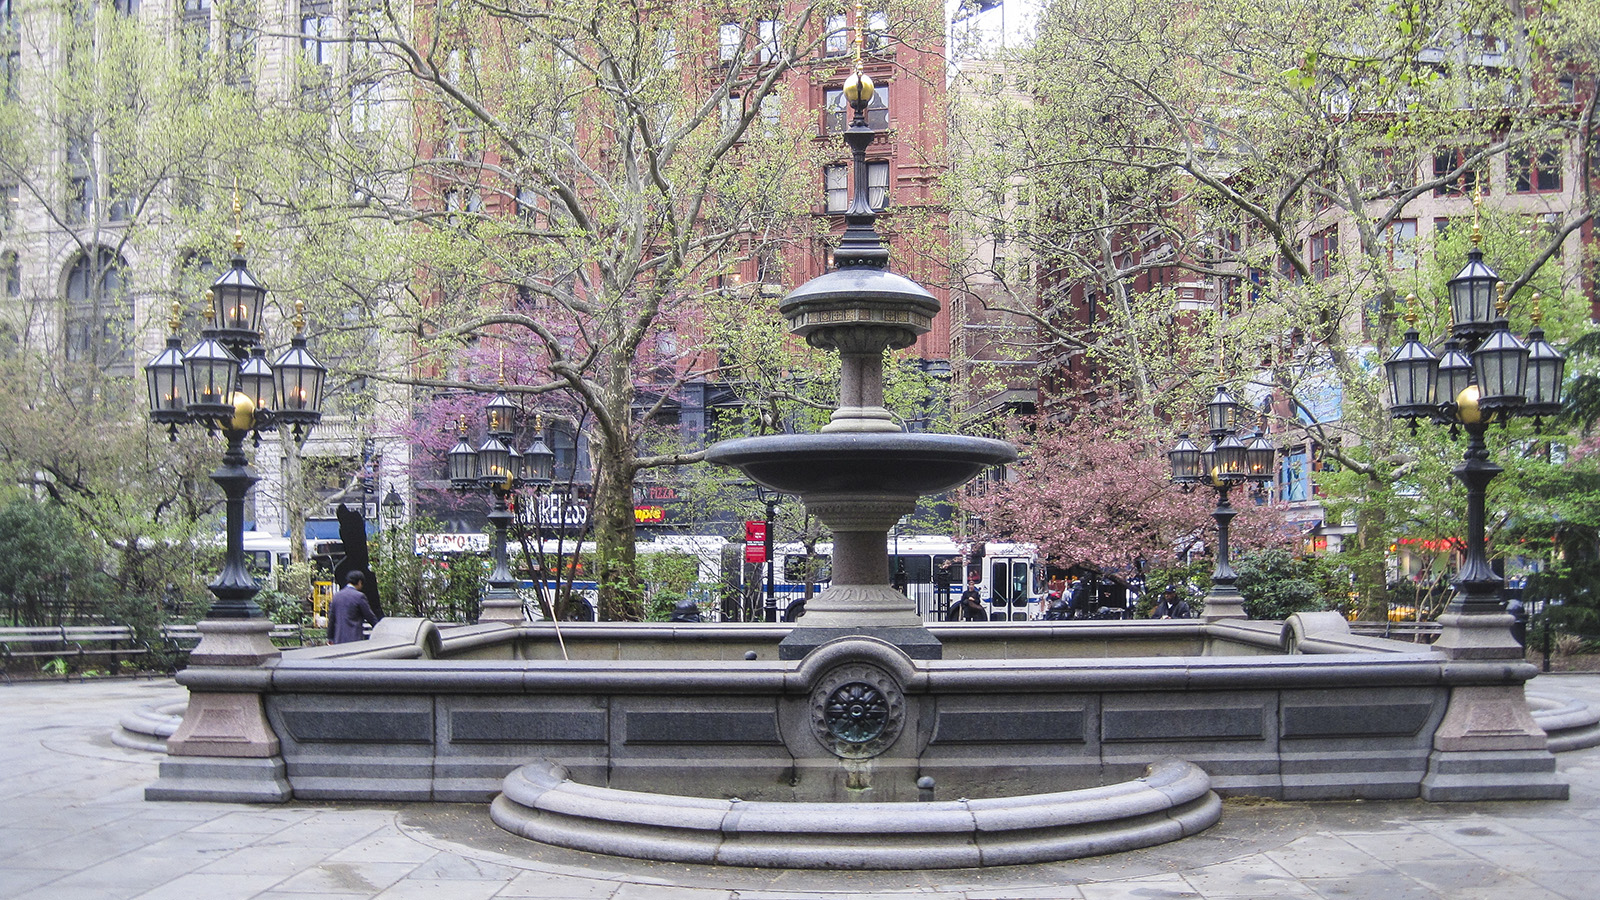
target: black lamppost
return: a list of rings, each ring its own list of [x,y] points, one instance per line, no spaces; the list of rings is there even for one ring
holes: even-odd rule
[[[487,518],[496,531],[492,545],[493,564],[482,603],[479,621],[522,621],[522,606],[510,568],[507,550],[507,533],[513,517],[508,500],[517,489],[526,485],[549,485],[554,455],[538,439],[526,454],[513,450],[508,443],[514,438],[516,405],[501,391],[497,391],[485,408],[487,438],[476,450],[468,443],[465,416],[460,423],[460,440],[447,454],[448,474],[453,488],[460,491],[488,490],[494,495],[495,503]]]
[[[386,524],[398,522],[404,510],[404,500],[390,483],[387,493],[379,505],[380,510],[378,526],[381,530]]]
[[[1490,461],[1485,436],[1490,421],[1525,415],[1537,418],[1559,412],[1565,359],[1543,337],[1539,294],[1533,294],[1532,326],[1526,344],[1509,332],[1503,282],[1482,260],[1481,233],[1475,222],[1468,265],[1448,283],[1452,313],[1451,331],[1439,357],[1420,341],[1414,295],[1408,298],[1406,339],[1385,363],[1391,418],[1410,420],[1413,431],[1419,418],[1467,431],[1468,442],[1463,461],[1452,472],[1467,488],[1466,556],[1454,583],[1456,593],[1439,619],[1443,629],[1436,646],[1455,658],[1520,658],[1524,652],[1511,635],[1512,617],[1504,611],[1501,594],[1505,580],[1493,570],[1486,555],[1486,487],[1503,469]]]
[[[1217,492],[1218,504],[1213,514],[1218,534],[1212,587],[1205,600],[1204,616],[1208,619],[1245,617],[1242,598],[1235,586],[1237,575],[1230,562],[1229,527],[1236,512],[1229,502],[1229,493],[1237,484],[1252,483],[1257,494],[1265,494],[1265,485],[1273,479],[1275,448],[1260,430],[1249,436],[1238,428],[1243,410],[1222,386],[1207,406],[1208,432],[1212,443],[1203,451],[1184,433],[1169,455],[1172,480],[1186,492],[1201,484],[1209,485]]]
[[[146,367],[150,420],[166,426],[175,441],[178,425],[198,425],[213,433],[220,430],[227,443],[221,466],[210,477],[222,488],[226,501],[226,555],[221,575],[207,587],[217,599],[206,616],[208,620],[263,619],[262,611],[253,599],[261,588],[246,567],[242,543],[245,496],[259,478],[246,459],[243,448],[245,437],[281,425],[291,426],[294,439],[301,442],[321,417],[322,393],[327,371],[307,350],[302,302],[296,301],[295,335],[289,348],[270,367],[265,359],[259,326],[266,289],[252,277],[242,256],[235,256],[231,267],[207,291],[206,323],[198,343],[185,353],[178,337],[180,304],[174,302],[167,345]],[[236,231],[234,249],[242,254],[243,238]]]
[[[774,622],[778,621],[781,615],[777,607],[775,595],[774,560],[774,521],[776,508],[782,501],[782,493],[757,484],[756,489],[759,501],[765,506],[765,527],[764,550],[766,563],[764,613],[763,621]]]

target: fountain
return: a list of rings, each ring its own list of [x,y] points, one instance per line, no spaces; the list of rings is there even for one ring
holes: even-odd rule
[[[229,765],[263,746],[220,717],[173,738],[150,799],[231,800],[331,799],[484,802],[502,829],[537,841],[595,852],[681,862],[779,867],[930,868],[1031,863],[1102,854],[1184,838],[1218,821],[1223,793],[1293,800],[1418,798],[1441,800],[1565,798],[1544,738],[1521,693],[1534,668],[1518,660],[1459,658],[1420,645],[1353,636],[1338,615],[1308,614],[1280,623],[1244,619],[925,625],[888,581],[887,530],[923,494],[949,489],[1016,455],[1008,444],[983,438],[903,433],[882,406],[883,351],[908,345],[928,327],[938,303],[915,283],[890,272],[865,197],[866,106],[873,87],[858,71],[844,90],[857,114],[846,135],[856,158],[856,192],[834,270],[794,290],[780,306],[795,333],[843,356],[840,405],[820,433],[746,438],[715,445],[707,456],[771,488],[796,494],[835,531],[834,581],[794,625],[566,624],[506,622],[442,628],[421,619],[383,619],[367,642],[285,652],[280,659],[192,667],[178,676],[194,695],[255,699],[272,734],[270,765]]]

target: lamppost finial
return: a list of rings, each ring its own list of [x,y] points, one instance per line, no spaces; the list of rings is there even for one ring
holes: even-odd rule
[[[242,204],[240,196],[237,176],[235,176],[233,185],[232,210],[235,220],[235,231],[233,239],[233,245],[236,253],[242,254],[244,243],[242,233]]]
[[[1471,234],[1471,240],[1474,248],[1480,247],[1482,240],[1482,234],[1480,217],[1483,198],[1482,186],[1480,184],[1472,197],[1473,208],[1473,226]]]

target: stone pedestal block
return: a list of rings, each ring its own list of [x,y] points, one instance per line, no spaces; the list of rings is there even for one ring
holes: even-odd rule
[[[1470,685],[1453,687],[1448,708],[1435,734],[1428,770],[1421,783],[1421,798],[1432,801],[1535,799],[1567,799],[1569,786],[1557,779],[1554,756],[1548,751],[1546,735],[1533,719],[1521,684],[1513,685]]]
[[[291,799],[291,790],[285,776],[286,766],[281,758],[237,758],[190,756],[169,758],[160,765],[160,780],[145,789],[145,799],[151,801],[182,801],[260,803],[282,803]]]

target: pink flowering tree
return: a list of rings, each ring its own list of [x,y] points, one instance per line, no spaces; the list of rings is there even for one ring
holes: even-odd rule
[[[1176,549],[1197,539],[1214,548],[1213,512],[1216,493],[1203,487],[1186,494],[1169,481],[1168,444],[1148,441],[1148,431],[1119,410],[1086,410],[1067,424],[1034,421],[1032,430],[1011,435],[1023,454],[1006,481],[978,488],[962,502],[967,512],[983,521],[979,537],[1034,543],[1042,556],[1061,566],[1081,564],[1107,571],[1132,571],[1136,559],[1169,559]],[[1229,496],[1238,513],[1229,537],[1235,551],[1278,544],[1287,539],[1280,507],[1254,503],[1247,488],[1239,487]]]

